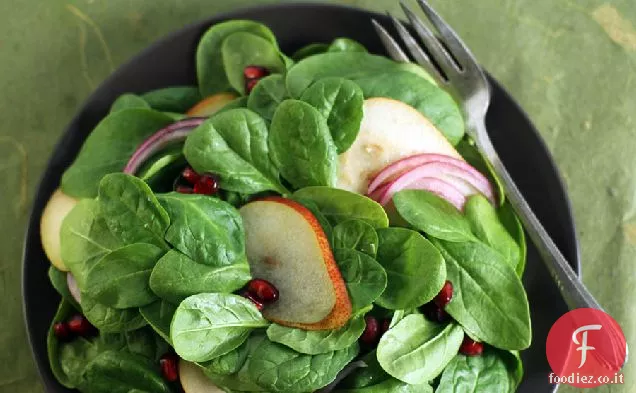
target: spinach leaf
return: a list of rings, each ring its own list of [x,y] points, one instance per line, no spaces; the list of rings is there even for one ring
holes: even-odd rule
[[[247,96],[241,96],[228,103],[217,111],[215,115],[228,111],[235,109],[247,108],[249,97]]]
[[[141,315],[144,319],[160,337],[169,343],[171,342],[170,337],[170,325],[177,306],[164,300],[159,300],[139,309]]]
[[[138,329],[146,325],[146,321],[140,314],[138,308],[133,308],[119,309],[105,305],[92,298],[89,293],[82,291],[81,296],[81,304],[84,315],[92,324],[102,332],[112,333],[130,331]]]
[[[439,239],[458,242],[476,240],[471,231],[470,224],[461,213],[450,203],[438,196],[430,192],[422,190],[404,190],[396,193],[393,197],[393,201],[400,216],[416,229],[420,230],[433,237]]]
[[[334,77],[320,79],[312,85],[302,94],[301,99],[316,108],[327,120],[328,127],[339,154],[348,150],[355,140],[358,134],[363,115],[363,108],[364,98],[363,93],[356,83],[342,78]]]
[[[505,362],[494,350],[488,349],[480,356],[471,357],[459,354],[452,360],[444,371],[439,385],[436,390],[436,393],[453,393],[457,392],[468,393],[477,393],[486,392],[493,393],[514,393],[516,389],[510,375],[507,371]]]
[[[156,296],[149,288],[149,278],[154,266],[165,251],[151,244],[138,243],[122,247],[106,255],[101,259],[90,269],[86,278],[85,291],[89,293],[93,299],[105,305],[116,308],[142,307],[156,300]]]
[[[184,153],[188,161],[197,172],[212,172],[219,176],[221,187],[227,190],[248,194],[270,190],[286,194],[286,188],[280,183],[278,171],[270,159],[270,149],[268,145],[268,130],[264,120],[252,111],[245,109],[235,109],[219,113],[199,126],[188,136],[184,148]]]
[[[261,79],[256,85],[249,95],[247,102],[247,107],[271,123],[275,111],[279,104],[288,97],[284,77],[280,74],[273,74]]]
[[[97,196],[98,186],[100,181],[104,175],[122,170],[137,147],[151,134],[173,122],[172,118],[162,113],[147,109],[135,108],[122,110],[108,115],[100,122],[87,138],[74,162],[65,172],[61,181],[61,187],[64,193],[75,198],[91,198]]]
[[[453,299],[446,307],[447,312],[464,327],[467,334],[473,338],[501,349],[518,350],[527,348],[531,341],[531,329],[528,300],[521,281],[511,266],[502,259],[501,255],[482,243],[460,243],[434,240],[446,262],[448,278],[454,285]]]
[[[244,71],[247,66],[260,66],[265,68],[272,73],[280,73],[285,71],[286,67],[285,63],[276,43],[260,36],[249,32],[235,32],[226,37],[221,47],[221,52],[223,59],[224,70],[230,85],[237,91],[243,95],[246,93],[245,88],[245,80]]]
[[[357,369],[340,383],[336,391],[345,391],[349,389],[357,391],[357,389],[373,386],[393,378],[388,374],[387,374],[378,362],[376,350],[374,349],[360,358],[361,361],[365,363],[366,367],[362,367]]]
[[[48,270],[48,276],[51,283],[55,290],[61,295],[62,299],[66,301],[72,305],[76,310],[81,310],[81,307],[73,297],[68,287],[67,278],[68,273],[58,270],[55,266],[51,265]]]
[[[171,250],[158,261],[150,276],[150,287],[155,294],[165,300],[177,304],[189,296],[201,293],[231,293],[241,288],[251,279],[249,265],[245,262],[221,266],[212,266],[198,263],[177,251]]]
[[[330,44],[328,48],[328,52],[368,52],[364,46],[358,42],[352,39],[341,37],[342,38],[337,38]]]
[[[121,95],[115,100],[111,106],[110,113],[111,113],[126,109],[140,108],[141,109],[150,109],[150,105],[141,97],[135,94],[130,93],[126,93]]]
[[[172,87],[162,88],[144,93],[141,97],[154,109],[160,111],[167,112],[184,113],[203,99],[197,87],[191,86],[174,86]]]
[[[338,267],[346,284],[354,313],[369,305],[381,296],[387,285],[387,277],[386,273],[380,264],[373,258],[361,252],[350,249],[335,249],[334,254]]]
[[[515,241],[502,224],[499,219],[497,211],[486,198],[480,195],[474,195],[469,198],[464,207],[465,215],[469,222],[473,232],[477,238],[485,243],[501,254],[506,262],[516,269],[518,264],[521,260],[519,248]]]
[[[246,353],[246,358],[243,363],[238,372],[230,375],[215,373],[208,367],[203,369],[205,375],[213,381],[217,385],[233,391],[259,392],[263,390],[253,380],[252,375],[249,373],[247,361],[249,357],[266,337],[264,333],[255,330],[238,350],[244,346]],[[205,364],[210,365],[213,361]]]
[[[313,355],[344,349],[354,344],[362,334],[366,326],[364,316],[365,312],[370,310],[369,306],[365,311],[359,312],[347,322],[344,326],[339,329],[329,330],[316,330],[310,331],[302,329],[288,327],[275,324],[270,325],[267,331],[267,335],[270,340],[284,345],[298,352]]]
[[[269,322],[264,319],[254,304],[249,300],[238,295],[215,293],[203,293],[191,296],[183,301],[177,308],[171,326],[171,338],[176,352],[184,359],[191,361],[207,361],[224,354],[236,348],[244,342],[251,331],[256,328],[268,326]]]
[[[509,379],[511,388],[511,392],[515,392],[518,387],[521,383],[523,379],[524,373],[523,363],[522,362],[519,351],[502,351],[497,351],[498,356],[502,358],[506,364],[507,369],[510,377]]]
[[[350,219],[355,219],[363,221],[369,224],[375,228],[386,228],[390,224],[384,208],[376,202],[364,196],[344,190],[327,187],[307,187],[295,192],[294,197],[306,199],[313,201],[318,207],[324,216],[334,225]]]
[[[247,358],[249,348],[250,348],[249,339],[248,339],[235,349],[208,362],[203,363],[202,366],[205,367],[208,372],[218,375],[229,375],[238,372],[244,364]]]
[[[390,378],[377,384],[372,385],[360,388],[348,389],[336,389],[334,393],[433,393],[433,388],[427,383],[417,385],[405,383],[399,380],[392,378]]]
[[[519,259],[516,265],[516,272],[520,278],[523,274],[526,266],[527,250],[527,246],[524,228],[523,227],[519,219],[513,209],[511,204],[509,202],[503,204],[498,211],[498,216],[501,223],[517,243],[519,250]]]
[[[109,229],[125,244],[140,243],[148,243],[164,249],[168,248],[164,239],[164,234],[170,223],[168,214],[159,203],[152,191],[144,181],[133,176],[121,173],[113,173],[106,176],[100,181],[98,198],[100,213]]]
[[[47,351],[49,364],[52,372],[57,381],[64,386],[70,389],[75,388],[78,384],[78,379],[77,374],[82,374],[77,372],[75,367],[68,367],[65,363],[65,359],[60,356],[60,351],[64,344],[55,336],[54,325],[59,322],[65,321],[76,310],[69,301],[63,298],[59,305],[56,313],[49,328],[47,336]]]
[[[135,175],[146,182],[153,192],[169,192],[173,190],[174,179],[178,177],[187,163],[183,154],[183,142],[172,146],[168,147],[148,159]]]
[[[272,160],[279,169],[284,178],[297,188],[309,186],[334,186],[337,179],[337,151],[325,118],[313,107],[305,102],[294,100],[286,100],[277,107],[272,120],[268,141]]]
[[[247,370],[253,381],[265,391],[274,392],[310,392],[325,386],[335,379],[337,375],[358,353],[358,347],[357,343],[345,349],[316,355],[301,354],[283,345],[267,340],[263,340],[248,357],[247,364]]]
[[[460,154],[469,164],[488,177],[490,183],[496,187],[497,201],[503,206],[505,199],[505,192],[502,181],[495,173],[491,163],[479,152],[473,139],[466,135],[455,147]]]
[[[360,87],[364,93],[365,98],[378,97],[386,97],[401,101],[413,107],[429,119],[444,136],[448,139],[451,144],[456,145],[463,138],[465,130],[465,124],[458,106],[451,96],[444,90],[436,86],[421,76],[414,73],[411,69],[396,71],[391,71],[374,75],[366,75],[362,77],[353,79]]]
[[[362,252],[374,258],[377,254],[379,243],[378,235],[373,227],[365,221],[354,219],[341,222],[333,228],[333,244],[332,248],[337,249],[350,249]]]
[[[421,314],[410,314],[403,319],[381,337],[377,350],[377,358],[384,370],[395,378],[410,384],[425,384],[437,377],[451,360],[455,357],[463,341],[464,333],[461,327],[454,323],[443,325],[429,321]]]
[[[247,32],[261,37],[276,45],[276,38],[269,28],[262,24],[257,22],[245,20],[234,20],[216,24],[209,28],[201,38],[197,48],[196,58],[197,76],[200,91],[202,98],[223,91],[229,90],[231,86],[226,76],[224,66],[222,52],[222,44],[227,37],[236,32]]]
[[[443,258],[437,249],[419,233],[408,229],[392,227],[378,230],[379,246],[377,259],[386,271],[387,277],[387,287],[376,303],[385,308],[394,310],[401,309],[412,309],[421,306],[434,298],[444,285],[446,278],[446,270]]]
[[[172,246],[195,261],[207,265],[219,267],[237,264],[247,265],[245,254],[245,243],[243,226],[241,217],[236,209],[226,202],[208,196],[196,194],[182,194],[174,192],[157,196],[160,202],[166,209],[171,220],[171,224],[166,232],[165,237]]]
[[[313,43],[305,46],[299,49],[292,54],[292,59],[298,62],[310,56],[326,52],[329,48],[330,45],[322,43]]]
[[[90,268],[105,255],[123,245],[121,241],[112,233],[99,213],[99,205],[96,200],[88,199],[79,201],[63,220],[60,231],[61,253],[62,259],[75,278],[80,289],[84,289],[86,277]]]
[[[147,359],[133,354],[124,353],[117,351],[104,351],[97,356],[87,365],[84,376],[85,380],[84,388],[92,393],[129,393],[133,391],[142,392],[170,393],[171,389],[162,379],[155,364]]]

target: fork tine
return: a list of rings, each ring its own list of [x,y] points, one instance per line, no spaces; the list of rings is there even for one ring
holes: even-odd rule
[[[442,39],[442,41],[448,48],[457,62],[464,68],[471,68],[480,70],[476,59],[468,48],[459,37],[433,8],[428,4],[426,0],[417,0],[417,2],[432,24],[438,31]]]
[[[404,42],[408,50],[414,58],[417,63],[421,66],[435,79],[440,83],[445,82],[445,78],[433,64],[426,53],[422,49],[415,39],[401,22],[397,18],[390,14],[389,15],[398,33]]]
[[[406,63],[410,62],[409,58],[404,52],[399,45],[395,40],[381,24],[376,20],[372,18],[371,21],[386,50],[387,50],[392,59],[396,61]]]
[[[450,80],[450,74],[457,73],[457,71],[461,71],[454,62],[446,50],[438,40],[434,34],[402,0],[400,4],[410,22],[419,36],[427,47],[431,55],[441,69]]]

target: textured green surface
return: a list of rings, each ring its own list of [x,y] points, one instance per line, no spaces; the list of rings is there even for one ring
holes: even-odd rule
[[[479,59],[508,88],[538,126],[554,155],[567,183],[574,208],[582,247],[585,282],[623,327],[632,347],[636,349],[636,313],[633,302],[636,297],[636,174],[636,3],[631,0],[431,0],[443,16],[447,18],[471,46]],[[0,1],[0,101],[2,120],[0,124],[0,290],[0,392],[42,392],[33,366],[22,321],[19,284],[22,234],[38,178],[55,143],[81,102],[116,67],[155,39],[191,21],[240,6],[272,2],[249,0],[75,0],[35,0]],[[633,361],[626,368],[625,385],[591,389],[600,392],[636,392],[636,367]],[[398,12],[397,0],[337,0],[333,2]],[[562,388],[561,392],[573,392],[578,390]]]

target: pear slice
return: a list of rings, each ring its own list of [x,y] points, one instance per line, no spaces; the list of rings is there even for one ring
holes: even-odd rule
[[[229,93],[219,93],[208,97],[198,102],[195,106],[188,110],[186,114],[191,117],[207,117],[211,116],[216,113],[220,110],[226,105],[238,97],[235,94],[227,92]]]
[[[363,108],[364,113],[359,133],[351,148],[339,156],[338,187],[343,189],[362,194],[366,193],[370,182],[377,173],[388,165],[403,158],[417,154],[430,153],[445,155],[463,160],[461,156],[436,127],[423,115],[412,107],[402,102],[387,98],[373,98],[365,100]]]
[[[263,315],[269,320],[286,326],[297,327],[310,330],[335,329],[344,325],[351,315],[351,304],[344,281],[336,264],[327,238],[315,216],[305,207],[294,201],[280,197],[270,197],[251,202],[240,209],[246,236],[246,253],[253,277],[268,280],[279,290],[279,299],[274,303],[264,308]]]
[[[201,368],[195,364],[181,359],[179,362],[179,376],[182,387],[185,393],[224,393],[224,391],[217,386],[206,376]]]
[[[66,271],[70,270],[65,265],[61,257],[60,238],[60,231],[62,223],[67,214],[74,208],[78,201],[63,193],[61,190],[57,189],[52,195],[44,209],[40,222],[40,233],[42,245],[45,253],[52,264],[58,269],[62,271]]]

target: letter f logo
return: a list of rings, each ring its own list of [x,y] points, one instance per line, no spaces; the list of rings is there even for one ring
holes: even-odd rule
[[[600,325],[585,325],[575,330],[572,335],[572,341],[576,344],[581,346],[576,349],[582,352],[581,358],[581,362],[578,368],[582,368],[586,361],[586,356],[588,351],[597,349],[594,347],[587,345],[588,340],[588,330],[601,330],[602,326]],[[582,332],[582,339],[580,343],[578,339],[577,335]]]

